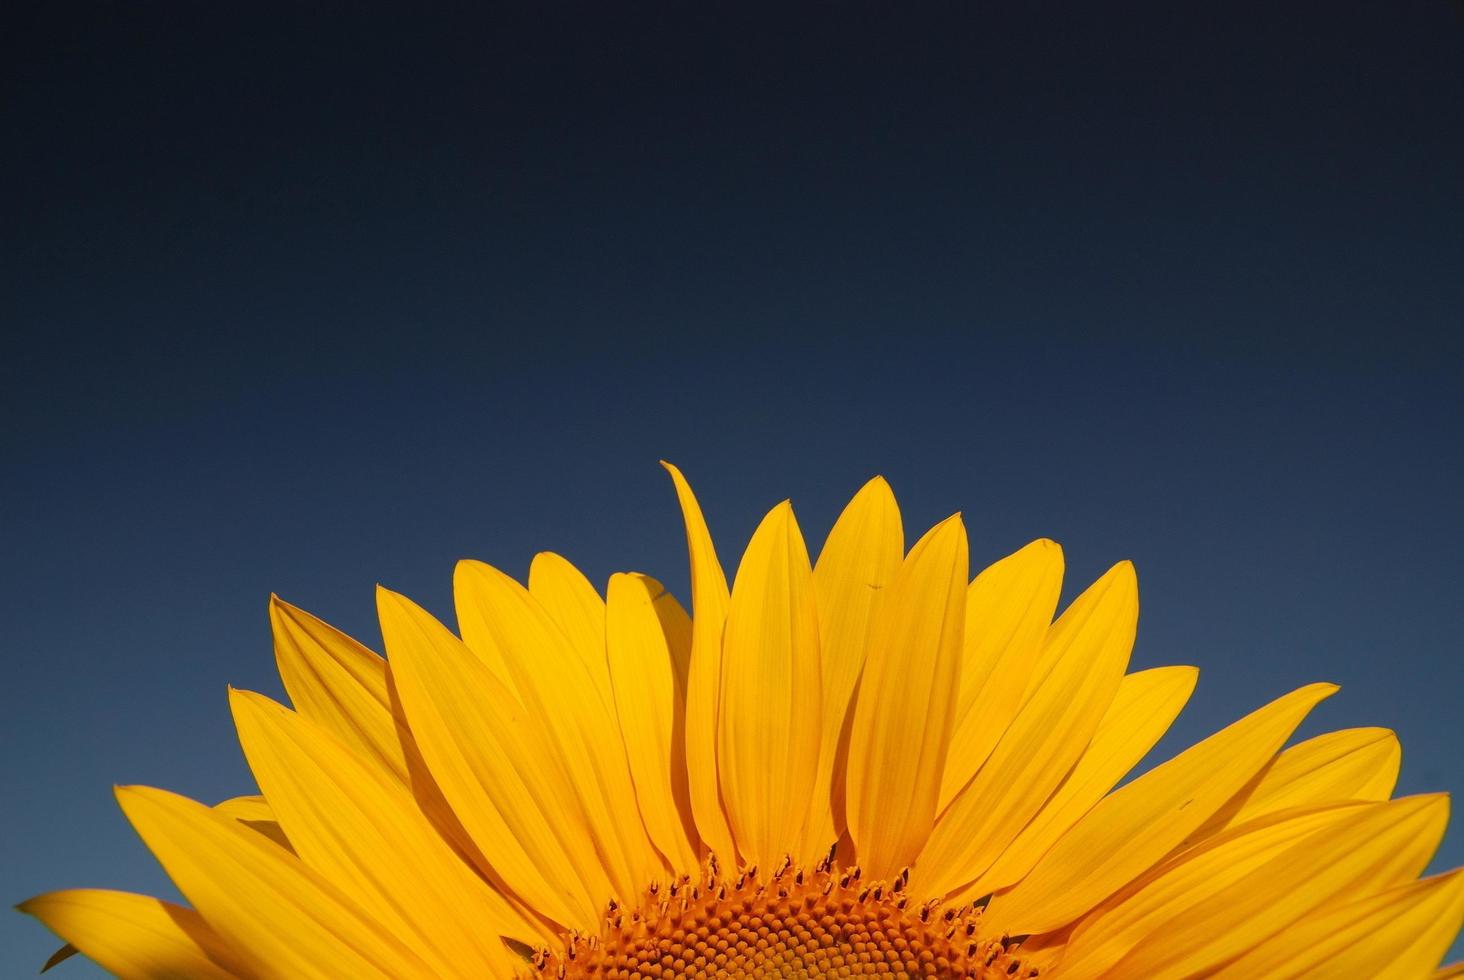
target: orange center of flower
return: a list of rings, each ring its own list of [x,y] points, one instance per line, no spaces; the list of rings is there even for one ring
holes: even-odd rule
[[[541,973],[558,978],[807,978],[875,975],[976,980],[1037,976],[1036,969],[1023,969],[1015,942],[978,938],[979,909],[973,906],[945,909],[932,902],[916,904],[905,893],[903,875],[891,885],[863,883],[859,871],[832,869],[825,863],[810,872],[786,866],[768,880],[760,880],[755,869],[730,880],[719,880],[714,866],[700,882],[684,880],[669,888],[650,888],[640,908],[611,907],[599,937],[571,937],[562,953],[538,955],[534,964]]]

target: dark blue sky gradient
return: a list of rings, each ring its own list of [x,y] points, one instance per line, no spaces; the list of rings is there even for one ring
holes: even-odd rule
[[[379,580],[449,617],[452,562],[476,556],[522,576],[535,550],[559,549],[600,582],[616,569],[651,571],[685,596],[685,547],[661,456],[680,463],[701,495],[729,571],[762,511],[789,495],[812,543],[868,475],[890,478],[913,535],[959,508],[981,564],[1043,534],[1066,546],[1070,595],[1117,559],[1137,561],[1143,610],[1134,664],[1197,663],[1202,682],[1158,759],[1294,686],[1322,678],[1343,684],[1303,731],[1377,723],[1404,738],[1403,792],[1464,789],[1459,718],[1464,384],[1464,18],[1446,2],[928,5],[915,13],[860,3],[787,10],[642,6],[635,16],[576,6],[433,15],[331,11],[220,14],[197,8],[23,5],[3,30],[3,435],[0,739],[4,768],[0,869],[11,901],[54,887],[93,885],[171,891],[110,800],[112,783],[148,782],[212,801],[250,790],[224,701],[226,683],[277,694],[264,605],[271,590],[379,646],[371,587]],[[53,948],[44,929],[15,914],[0,920],[0,974],[25,975]],[[1454,829],[1436,866],[1464,864],[1464,833]]]

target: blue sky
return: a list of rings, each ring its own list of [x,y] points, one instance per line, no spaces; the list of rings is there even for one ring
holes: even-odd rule
[[[1143,607],[1134,664],[1196,663],[1201,685],[1156,760],[1296,685],[1323,678],[1343,685],[1303,730],[1384,724],[1403,737],[1402,792],[1464,788],[1460,746],[1464,278],[1460,18],[1446,4],[1250,4],[1185,13],[1141,2],[1099,10],[943,8],[898,17],[871,7],[613,17],[577,8],[464,17],[355,14],[28,13],[6,59],[13,219],[5,222],[3,402],[3,777],[0,867],[12,901],[52,887],[95,885],[168,893],[169,887],[111,802],[111,785],[143,781],[214,801],[250,789],[226,712],[226,684],[277,694],[264,607],[271,590],[378,646],[371,589],[379,581],[448,616],[452,562],[470,555],[523,575],[535,550],[560,550],[600,582],[617,569],[650,571],[685,596],[685,553],[671,489],[656,460],[676,460],[698,489],[729,565],[765,509],[790,496],[810,541],[819,540],[848,496],[874,472],[892,481],[912,534],[961,509],[978,563],[1048,535],[1066,547],[1069,597],[1118,558],[1137,562]],[[0,972],[24,976],[52,950],[45,930],[16,914],[0,920]],[[1436,866],[1464,864],[1464,834],[1452,832]]]

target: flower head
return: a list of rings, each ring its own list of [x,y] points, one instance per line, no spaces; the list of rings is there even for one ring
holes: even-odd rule
[[[968,579],[968,541],[959,515],[934,526],[908,551],[893,493],[877,478],[855,495],[812,562],[790,505],[775,506],[753,534],[729,588],[698,504],[678,470],[669,467],[684,514],[691,564],[691,616],[654,578],[617,573],[602,595],[563,557],[537,555],[525,587],[487,564],[461,562],[454,577],[457,635],[400,594],[378,592],[386,659],[286,602],[270,602],[279,669],[294,710],[252,692],[230,692],[238,735],[261,793],[209,807],[154,788],[119,788],[121,808],[192,905],[84,889],[43,894],[21,906],[120,977],[826,977],[866,974],[982,978],[1429,976],[1464,919],[1464,873],[1420,878],[1445,830],[1449,805],[1442,794],[1391,799],[1400,759],[1397,738],[1382,728],[1348,728],[1284,747],[1309,710],[1337,688],[1316,683],[1285,694],[1119,787],[1180,713],[1198,677],[1187,665],[1127,672],[1139,606],[1133,566],[1118,563],[1055,617],[1064,565],[1060,547],[1040,539]]]

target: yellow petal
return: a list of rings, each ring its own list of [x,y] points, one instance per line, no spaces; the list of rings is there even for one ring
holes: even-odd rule
[[[473,845],[421,763],[409,729],[400,721],[398,708],[391,703],[390,672],[383,659],[342,632],[273,596],[270,608],[277,663],[290,700],[303,716],[321,725],[412,791],[419,805],[439,829],[463,854],[473,854]],[[288,848],[288,842],[265,814],[245,822]],[[479,866],[486,862],[474,855]]]
[[[986,913],[1014,932],[1043,933],[1068,924],[1134,879],[1169,853],[1255,775],[1291,734],[1314,705],[1337,690],[1334,684],[1314,684],[1277,699],[1105,797],[1060,839],[1020,884],[993,899]]]
[[[260,695],[232,690],[230,698],[239,737],[250,767],[302,861],[345,892],[396,934],[410,939],[412,948],[444,975],[481,975],[484,971],[511,972],[518,964],[498,937],[505,935],[529,944],[539,937],[494,890],[468,868],[441,838],[404,786],[375,770],[319,726]]]
[[[502,879],[457,815],[433,775],[414,738],[389,666],[388,677],[392,699],[393,718],[401,735],[410,778],[410,790],[422,812],[462,860],[477,871],[480,876],[490,881],[516,911],[520,920],[539,927],[544,945],[556,949],[560,944],[559,934],[550,930],[545,917],[529,906],[521,897],[502,885]]]
[[[867,482],[848,504],[830,532],[813,571],[817,597],[822,687],[822,726],[815,786],[802,847],[795,856],[805,864],[825,854],[846,828],[843,807],[849,714],[852,695],[865,661],[873,615],[904,555],[904,541],[900,513],[888,484],[879,476]]]
[[[847,779],[847,820],[859,863],[871,880],[892,878],[914,861],[928,834],[934,817],[954,709],[965,609],[968,550],[965,528],[958,514],[935,526],[916,544],[895,575],[872,623],[869,651],[856,700],[849,744]]]
[[[18,909],[39,919],[50,929],[105,970],[124,980],[156,980],[173,977],[224,980],[247,975],[239,959],[195,911],[156,898],[115,891],[79,889],[45,893],[19,905]],[[53,958],[46,968],[60,961]]]
[[[1398,774],[1402,751],[1395,733],[1384,728],[1354,728],[1323,734],[1286,749],[1240,793],[1191,836],[1193,841],[1271,812],[1291,807],[1347,800],[1385,800],[1392,794]]]
[[[1209,899],[1315,833],[1349,818],[1369,804],[1350,803],[1277,812],[1216,836],[1145,873],[1103,903],[1075,927],[1063,951],[1061,964],[1063,980],[1098,980],[1129,951],[1187,909]]]
[[[913,881],[929,894],[942,894],[973,881],[986,871],[1038,812],[1086,748],[1113,699],[1125,671],[1134,638],[1138,608],[1137,585],[1131,563],[1123,562],[1113,567],[1077,599],[1049,631],[1042,656],[1050,664],[1040,685],[1025,703],[978,774],[954,799],[941,815],[915,869]]]
[[[1361,976],[1376,980],[1409,980],[1429,974],[1452,943],[1464,918],[1464,875],[1457,871],[1397,887],[1381,894],[1311,914],[1219,970],[1214,976],[1231,980],[1280,980],[1305,977],[1315,980],[1352,980]]]
[[[541,552],[535,556],[531,564],[528,583],[529,591],[560,628],[583,663],[607,706],[612,702],[605,646],[605,604],[593,586],[576,567],[560,555],[550,552]]]
[[[1055,542],[1042,538],[984,569],[969,585],[963,647],[961,682],[949,755],[943,778],[939,806],[943,809],[960,789],[968,783],[989,755],[1021,706],[1037,663],[1037,656],[1059,600],[1064,565],[1062,550]]]
[[[378,607],[396,689],[422,758],[479,852],[490,857],[494,883],[520,897],[538,913],[567,927],[597,929],[600,911],[613,890],[593,846],[582,807],[536,716],[530,714],[482,661],[436,620],[404,597],[379,588]]]
[[[757,527],[740,564],[729,604],[724,635],[718,733],[718,766],[724,804],[743,861],[769,868],[799,845],[813,790],[821,727],[818,615],[809,558],[791,507],[785,502],[774,508]]]
[[[1050,847],[1120,781],[1150,750],[1176,718],[1194,690],[1198,675],[1196,667],[1174,666],[1141,671],[1124,677],[1088,748],[1058,790],[970,891],[978,897],[1011,885],[1026,875]]]
[[[725,578],[699,504],[679,469],[663,460],[662,464],[671,476],[682,512],[688,545],[693,606],[691,648],[686,695],[685,746],[691,802],[700,838],[729,865],[735,864],[736,852],[727,816],[721,802],[717,762],[717,721],[721,675],[722,638],[729,596]]]
[[[278,670],[292,704],[301,714],[331,730],[337,737],[356,747],[405,784],[408,778],[403,750],[390,709],[384,661],[372,651],[317,618],[272,596],[270,612]]]
[[[1369,805],[1355,815],[1317,833],[1258,868],[1229,887],[1186,910],[1135,947],[1112,970],[1113,977],[1185,978],[1212,970],[1286,929],[1313,910],[1333,907],[1346,900],[1366,897],[1415,877],[1425,867],[1442,836],[1448,819],[1447,798],[1441,795],[1412,797]]]
[[[672,787],[688,838],[699,855],[703,853],[703,845],[697,830],[690,799],[690,790],[686,760],[686,697],[692,633],[692,620],[680,603],[654,578],[640,575],[654,595],[653,606],[668,648],[675,686],[673,725],[671,735],[672,757]]]
[[[293,853],[293,848],[277,821],[273,812],[263,797],[258,795],[235,797],[217,804],[212,808],[217,812],[229,816]]]
[[[673,595],[662,586],[654,601],[654,607],[670,654],[676,686],[680,697],[684,700],[687,687],[687,676],[689,668],[693,627],[691,617]],[[684,741],[684,723],[678,722],[677,738]],[[655,582],[649,576],[642,576],[648,581]]]
[[[1464,960],[1440,967],[1432,976],[1432,980],[1455,980],[1453,978],[1464,977]]]
[[[274,813],[263,795],[241,795],[225,800],[213,806],[214,811],[244,822],[275,821]]]
[[[595,681],[538,602],[519,583],[497,569],[478,561],[461,561],[454,575],[455,602],[459,609],[474,609],[487,630],[479,642],[491,642],[501,653],[526,709],[535,714],[558,754],[588,820],[591,841],[621,900],[640,894],[650,880],[663,875],[666,868],[646,834],[636,802],[634,787],[612,704],[601,698]]]
[[[638,805],[651,839],[677,873],[695,874],[698,863],[697,843],[689,809],[684,755],[678,753],[674,732],[680,711],[672,661],[654,601],[665,591],[653,578],[631,574],[613,574],[607,590],[606,639],[610,675],[624,746],[635,784]]]
[[[329,980],[343,976],[391,980],[432,977],[432,971],[416,954],[363,911],[359,905],[295,858],[230,818],[183,797],[148,787],[118,787],[117,798],[128,819],[183,894],[254,975]]]

